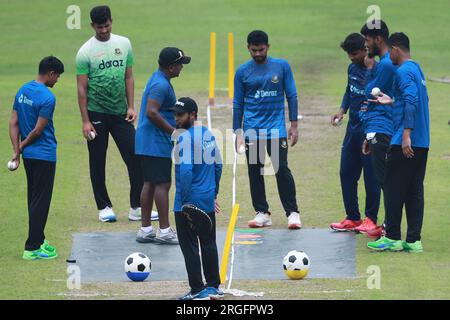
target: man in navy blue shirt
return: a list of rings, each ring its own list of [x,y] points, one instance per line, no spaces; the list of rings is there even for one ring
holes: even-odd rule
[[[347,52],[348,56],[352,63],[348,67],[348,77],[346,90],[341,105],[339,112],[332,117],[331,124],[337,126],[342,120],[345,113],[349,112],[349,119],[346,132],[341,151],[340,176],[343,199],[346,215],[345,219],[337,223],[333,223],[329,226],[334,230],[339,231],[353,231],[358,229],[362,223],[358,202],[358,181],[361,175],[362,170],[364,169],[364,179],[366,194],[365,216],[373,221],[376,221],[380,202],[380,187],[374,173],[370,155],[366,155],[362,154],[362,144],[365,139],[365,135],[360,118],[360,109],[364,106],[366,101],[365,88],[367,80],[367,74],[374,66],[375,61],[367,56],[367,51],[365,45],[365,39],[361,34],[355,33],[351,33],[341,44],[341,48]]]
[[[366,137],[363,143],[363,154],[371,154],[372,163],[375,175],[383,191],[386,167],[386,158],[393,132],[392,107],[378,104],[370,102],[366,109],[362,109],[361,117],[363,124]],[[373,79],[366,85],[365,92],[367,99],[372,99],[372,89],[377,88],[391,96],[393,88],[393,81],[396,69],[390,58],[389,48],[388,44],[389,30],[385,22],[381,20],[375,20],[370,23],[364,24],[361,30],[361,34],[365,36],[369,57],[379,56],[380,60],[375,69],[375,73]],[[367,217],[359,228],[358,226],[358,231],[373,237],[377,237],[381,235],[383,231],[383,227],[377,227],[377,221]]]
[[[236,151],[240,152],[245,142],[246,154],[252,201],[256,214],[255,218],[248,222],[249,227],[254,228],[270,226],[272,222],[268,204],[266,198],[264,179],[264,157],[266,149],[271,158],[276,177],[279,195],[288,220],[288,229],[301,229],[301,224],[299,210],[297,204],[295,183],[287,162],[288,146],[287,139],[291,140],[291,146],[295,145],[298,140],[297,116],[298,110],[297,92],[293,75],[290,66],[286,60],[269,57],[267,53],[269,49],[268,36],[265,32],[257,30],[250,33],[247,38],[248,49],[253,59],[240,66],[236,72],[234,85],[235,91],[233,106],[233,129],[236,134]],[[290,127],[286,132],[285,119],[285,95],[288,103]]]
[[[170,226],[168,213],[169,209],[169,198],[168,194],[171,186],[172,156],[173,145],[171,136],[175,128],[175,119],[171,109],[176,101],[175,94],[170,79],[179,76],[184,64],[188,64],[191,58],[184,55],[182,50],[172,47],[162,49],[159,56],[159,68],[148,81],[142,99],[139,120],[136,132],[135,145],[135,151],[141,163],[144,184],[141,194],[142,226],[138,231],[136,240],[141,243],[150,242],[156,242],[166,244],[178,244],[178,240],[175,232]],[[156,232],[151,225],[151,215],[154,200],[158,210],[160,227]]]
[[[215,212],[219,210],[216,200],[219,189],[219,185],[222,172],[222,163],[219,149],[214,136],[207,128],[196,123],[198,108],[196,103],[192,98],[184,97],[178,100],[173,108],[176,118],[177,129],[181,129],[174,153],[176,162],[175,166],[176,186],[174,205],[175,218],[180,245],[184,257],[191,291],[178,299],[183,300],[202,300],[223,298],[223,293],[219,288],[220,280],[216,239]],[[191,228],[189,220],[182,212],[182,206],[188,204],[193,205],[207,213],[212,222],[212,231],[205,235],[195,228]],[[206,281],[206,287],[203,281],[201,268],[202,264]],[[199,253],[199,242],[201,250],[201,259]]]
[[[423,183],[425,175],[430,140],[428,96],[425,77],[418,63],[411,59],[409,40],[405,33],[395,33],[390,36],[389,41],[391,48],[391,58],[393,63],[398,66],[394,82],[394,96],[395,102],[385,93],[373,102],[391,107],[394,103],[394,132],[391,144],[391,149],[387,166],[385,187],[386,221],[386,236],[367,244],[370,249],[383,251],[388,250],[398,251],[405,250],[411,252],[422,252],[421,234],[424,212],[424,188]],[[408,230],[405,243],[401,241],[401,225],[403,206],[405,206]]]
[[[55,97],[48,87],[53,87],[57,82],[59,77],[64,71],[63,63],[57,57],[50,56],[42,59],[39,65],[39,73],[37,79],[27,83],[20,88],[15,97],[9,128],[9,132],[14,152],[12,160],[15,164],[14,171],[18,167],[21,153],[26,173],[28,185],[27,189],[29,224],[28,238],[25,244],[23,259],[27,260],[50,259],[57,257],[56,249],[47,242],[44,232],[49,211],[52,195],[56,165],[56,152],[57,144],[54,131],[53,116],[56,103]]]

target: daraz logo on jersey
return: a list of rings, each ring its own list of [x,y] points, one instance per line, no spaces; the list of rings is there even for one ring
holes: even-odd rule
[[[123,64],[123,60],[113,60],[105,61],[103,59],[99,65],[99,69],[102,70],[113,67],[120,67],[124,66]]]
[[[273,91],[271,91],[257,90],[254,97],[255,99],[267,97],[276,97],[278,95],[278,91],[277,90]]]
[[[33,101],[27,98],[25,95],[21,94],[18,99],[19,104],[20,103],[23,103],[28,105],[31,106],[33,105]]]

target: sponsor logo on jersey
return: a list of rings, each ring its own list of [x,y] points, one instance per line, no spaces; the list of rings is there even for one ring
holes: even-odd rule
[[[267,97],[276,97],[278,95],[278,91],[277,90],[273,91],[257,90],[254,97],[255,99]]]
[[[113,67],[120,67],[124,66],[123,61],[124,60],[113,60],[105,61],[103,59],[99,65],[99,69],[102,70]]]
[[[355,94],[358,95],[364,96],[365,95],[365,91],[364,89],[360,89],[353,85],[350,85],[350,91]]]
[[[21,94],[19,98],[18,97],[18,102],[21,103],[27,104],[27,105],[31,106],[33,105],[33,101],[26,97],[25,95]]]

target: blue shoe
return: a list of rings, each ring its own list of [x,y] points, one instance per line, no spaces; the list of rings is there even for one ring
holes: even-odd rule
[[[197,293],[193,294],[192,292],[188,292],[188,293],[176,299],[179,300],[211,300],[209,295],[207,289],[203,289],[203,290]]]
[[[99,211],[99,220],[102,222],[116,222],[117,220],[116,216],[114,212],[111,207],[107,207]]]
[[[218,288],[211,287],[207,287],[206,289],[211,300],[216,300],[223,299],[224,297],[224,292]]]

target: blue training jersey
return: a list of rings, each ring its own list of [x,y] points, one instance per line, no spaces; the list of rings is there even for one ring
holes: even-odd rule
[[[174,149],[176,188],[174,204],[174,212],[181,212],[182,205],[187,204],[192,204],[207,212],[214,212],[215,199],[219,191],[219,184],[222,172],[222,162],[220,152],[217,146],[215,138],[209,130],[202,126],[193,126],[179,136],[176,147]]]
[[[383,105],[372,102],[368,104],[367,109],[362,115],[362,119],[365,133],[383,133],[392,136],[393,132],[392,106]],[[393,95],[393,81],[396,69],[392,62],[388,51],[384,56],[381,57],[379,62],[374,70],[375,74],[372,80],[366,85],[366,99],[375,99],[371,94],[371,92],[374,87],[378,87],[382,92],[392,97]]]
[[[57,144],[53,122],[53,115],[56,103],[55,97],[45,84],[33,80],[27,83],[20,88],[15,97],[13,108],[17,113],[20,133],[20,139],[23,141],[35,127],[39,117],[47,119],[48,123],[39,137],[30,145],[23,149],[22,157],[26,159],[32,159],[43,160],[52,162],[56,162],[57,158],[56,152]]]
[[[173,146],[171,135],[158,128],[146,115],[147,109],[147,103],[149,99],[155,100],[159,103],[160,107],[159,111],[162,117],[173,127],[176,125],[174,115],[171,109],[176,102],[175,92],[168,78],[161,70],[157,70],[150,78],[144,90],[141,105],[139,119],[135,139],[135,154],[140,155],[158,157],[171,158],[171,154]]]
[[[416,147],[429,148],[430,142],[429,115],[429,100],[427,90],[425,77],[418,63],[411,61],[407,61],[398,67],[394,81],[394,96],[395,100],[394,109],[394,124],[395,132],[392,139],[391,144],[396,145],[401,145],[403,132],[404,128],[412,129],[410,138],[412,146]]]
[[[358,132],[363,131],[362,124],[360,118],[361,107],[363,107],[364,103],[367,99],[365,94],[365,90],[366,84],[368,80],[368,74],[373,69],[368,69],[363,65],[352,63],[348,66],[347,72],[348,76],[346,90],[342,100],[341,107],[344,110],[349,113],[349,120],[347,129],[354,132]]]
[[[298,105],[296,86],[291,68],[286,60],[268,57],[264,64],[258,64],[252,59],[239,67],[235,74],[234,87],[235,88],[233,106],[233,128],[235,131],[242,128],[246,132],[251,129],[255,132],[257,138],[265,139],[276,138],[286,138],[287,134],[285,124],[285,95],[288,103],[289,115],[289,121],[297,121]],[[277,130],[276,137],[271,134],[271,130]]]

